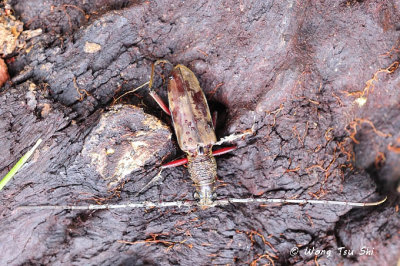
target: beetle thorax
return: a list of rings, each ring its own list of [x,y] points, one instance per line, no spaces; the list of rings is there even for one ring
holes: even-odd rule
[[[199,154],[195,156],[188,156],[188,170],[191,177],[196,186],[201,185],[213,184],[215,181],[217,173],[217,167],[215,159],[210,152],[209,154]]]

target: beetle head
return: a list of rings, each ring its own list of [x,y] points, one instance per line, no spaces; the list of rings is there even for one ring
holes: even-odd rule
[[[199,201],[199,205],[202,207],[208,207],[212,205],[217,196],[214,190],[213,186],[207,185],[201,185],[196,187],[196,191],[193,196],[195,199]]]

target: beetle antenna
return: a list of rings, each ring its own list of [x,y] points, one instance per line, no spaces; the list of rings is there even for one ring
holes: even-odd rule
[[[141,202],[134,202],[123,204],[109,204],[97,205],[95,204],[83,206],[69,205],[53,205],[31,206],[20,206],[16,208],[17,212],[19,210],[92,210],[113,209],[136,208],[151,208],[158,207],[156,208],[171,207],[188,207],[199,206],[198,201],[182,201],[160,202],[143,201]],[[357,202],[341,201],[319,200],[295,199],[251,198],[234,198],[222,199],[214,201],[213,204],[207,207],[223,206],[231,204],[246,203],[277,203],[300,204],[338,205],[345,206],[361,207],[376,206],[386,202],[387,196],[383,199],[375,202]]]

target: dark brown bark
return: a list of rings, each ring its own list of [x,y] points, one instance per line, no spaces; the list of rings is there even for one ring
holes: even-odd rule
[[[398,1],[297,1],[292,2],[278,1],[81,1],[42,0],[28,1],[11,0],[11,4],[27,29],[42,28],[44,32],[7,62],[13,84],[6,84],[1,93],[0,122],[0,173],[3,177],[13,164],[41,137],[44,141],[33,157],[0,193],[1,264],[118,264],[141,265],[196,264],[200,265],[256,263],[260,265],[274,261],[275,265],[317,263],[321,265],[352,264],[396,264],[399,258],[400,242],[399,198],[396,189],[400,176],[400,72],[398,68],[400,44],[400,7]],[[217,159],[220,185],[217,189],[218,197],[234,197],[315,198],[356,201],[373,201],[389,194],[389,200],[381,206],[364,208],[283,205],[275,206],[240,205],[212,208],[93,211],[46,211],[12,212],[17,206],[28,204],[86,204],[98,201],[113,203],[132,201],[192,199],[193,188],[185,168],[168,169],[163,174],[164,178],[137,198],[132,196],[157,173],[160,163],[181,154],[167,127],[161,123],[155,128],[143,123],[144,119],[160,119],[170,127],[170,119],[164,115],[144,89],[123,99],[136,107],[122,109],[123,115],[113,115],[107,108],[115,97],[148,81],[152,62],[161,58],[188,66],[197,76],[211,104],[225,115],[219,116],[218,137],[250,128],[255,118],[257,132],[254,137],[241,141],[239,149]],[[125,175],[120,175],[118,163],[131,146],[138,156],[151,151],[144,164]],[[105,164],[91,156],[113,151],[115,156]],[[117,173],[121,179],[118,190],[103,179]],[[309,256],[305,251],[312,248],[332,251],[331,255]],[[354,250],[354,256],[338,255],[339,246]],[[357,255],[363,246],[374,250],[372,255]],[[131,136],[151,136],[133,144]],[[299,246],[300,255],[290,256],[290,249]],[[156,89],[166,98],[159,79]],[[128,245],[118,240],[134,242]]]

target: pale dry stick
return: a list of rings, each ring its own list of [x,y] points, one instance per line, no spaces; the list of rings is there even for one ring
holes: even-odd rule
[[[227,142],[233,142],[244,137],[248,135],[254,135],[255,131],[255,122],[256,118],[254,114],[254,119],[253,126],[249,129],[248,129],[241,133],[237,134],[232,134],[223,138],[222,138],[217,142],[212,145],[221,145]]]
[[[254,130],[253,127],[250,129],[245,130],[243,133],[229,135],[229,136],[222,138],[217,142],[213,145],[220,145],[227,142],[233,142],[244,137],[248,135],[252,135],[254,134]]]
[[[89,205],[84,206],[64,205],[53,205],[31,206],[20,206],[15,209],[18,210],[93,210],[112,209],[135,208],[151,208],[158,207],[156,208],[171,207],[188,207],[199,206],[198,201],[182,201],[160,202],[143,201],[143,202],[120,204]],[[223,206],[236,203],[278,203],[301,204],[318,204],[350,206],[359,207],[376,206],[381,204],[386,201],[387,197],[377,202],[354,202],[342,201],[320,200],[295,199],[251,198],[231,198],[218,200],[214,201],[212,205],[208,206],[209,207]]]

